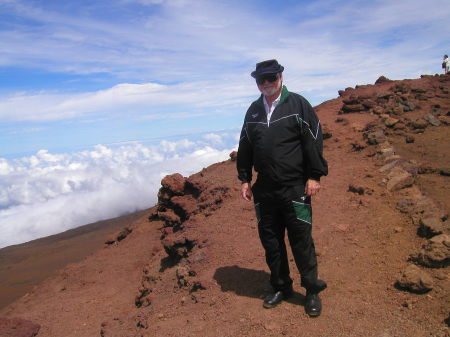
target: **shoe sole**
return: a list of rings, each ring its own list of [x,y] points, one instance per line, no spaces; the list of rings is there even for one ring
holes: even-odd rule
[[[281,303],[281,302],[277,304],[273,304],[263,303],[263,307],[267,309],[275,308],[277,306]]]
[[[308,312],[306,313],[310,316],[309,317],[313,318],[318,317],[321,315],[321,312],[312,313],[308,313]]]

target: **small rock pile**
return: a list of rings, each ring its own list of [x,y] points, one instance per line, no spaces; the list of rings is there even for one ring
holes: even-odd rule
[[[338,93],[343,97],[343,104],[339,113],[341,114],[356,113],[372,113],[380,116],[385,126],[396,131],[402,131],[416,133],[422,132],[429,125],[437,126],[450,124],[450,119],[449,112],[442,111],[440,103],[433,105],[430,112],[424,113],[422,117],[413,120],[405,116],[405,113],[420,109],[421,102],[434,98],[441,98],[446,99],[450,98],[449,93],[449,86],[450,78],[447,76],[442,76],[438,78],[441,85],[434,87],[430,90],[404,81],[400,83],[393,84],[392,87],[384,91],[374,91],[366,93],[360,93],[351,87]],[[373,142],[378,142],[376,133],[369,138]],[[390,80],[386,79],[375,83],[385,83]],[[372,85],[358,86],[358,88],[367,88]],[[413,138],[410,138],[406,140],[413,143]]]

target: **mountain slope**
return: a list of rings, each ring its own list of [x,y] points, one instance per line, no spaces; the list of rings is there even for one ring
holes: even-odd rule
[[[299,277],[291,258],[295,297],[270,311],[262,308],[262,299],[269,290],[269,276],[258,237],[253,205],[241,200],[234,161],[230,160],[213,165],[188,178],[173,174],[162,181],[158,205],[132,223],[119,240],[112,240],[102,249],[80,262],[69,265],[44,282],[27,295],[1,311],[1,316],[24,318],[40,325],[39,337],[72,336],[76,337],[173,336],[377,336],[381,337],[448,336],[449,292],[447,239],[435,240],[448,234],[448,201],[449,136],[448,120],[450,76],[426,76],[417,80],[391,81],[380,78],[375,85],[360,86],[340,92],[340,97],[315,107],[325,130],[325,156],[329,163],[330,174],[322,180],[322,190],[314,199],[314,234],[318,255],[320,276],[330,285],[322,295],[324,310],[319,319],[311,319],[303,312],[304,291],[299,285]],[[407,278],[407,266],[418,265],[419,282]],[[434,249],[440,249],[441,257],[429,254]],[[433,226],[424,220],[433,219]]]

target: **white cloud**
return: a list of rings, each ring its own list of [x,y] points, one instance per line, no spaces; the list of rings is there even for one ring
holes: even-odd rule
[[[186,176],[196,172],[213,163],[227,159],[229,154],[235,146],[235,134],[226,134],[220,148],[215,144],[209,145],[203,141],[193,141],[186,139],[175,141],[161,141],[157,146],[148,146],[138,143],[131,144],[115,148],[99,145],[92,150],[73,153],[53,154],[43,149],[31,157],[9,160],[0,158],[0,230],[2,234],[0,241],[0,247],[19,243],[60,232],[77,226],[152,206],[157,202],[156,198],[161,179],[164,175],[178,172]],[[214,140],[218,138],[211,134],[210,138]]]
[[[43,93],[20,93],[0,98],[0,121],[46,121],[70,119],[82,116],[87,119],[90,115],[110,114],[127,112],[129,118],[139,115],[145,115],[147,119],[158,119],[170,117],[193,117],[192,113],[186,114],[186,109],[200,109],[208,107],[236,105],[248,101],[243,96],[254,93],[255,89],[249,85],[245,86],[241,85],[237,86],[206,81],[196,83],[184,84],[164,85],[153,83],[137,84],[121,83],[109,89],[90,92],[70,94]],[[156,112],[159,107],[171,107],[173,112],[169,114]]]
[[[205,135],[204,134],[203,138],[208,141],[209,141],[214,144],[218,145],[222,145],[223,143],[223,141],[221,135],[216,134],[212,133],[209,133]]]

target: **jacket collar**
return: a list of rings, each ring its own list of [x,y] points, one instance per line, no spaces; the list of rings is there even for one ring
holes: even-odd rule
[[[286,100],[290,93],[285,85],[283,85],[281,94],[279,103],[278,104],[278,105],[281,104]],[[262,93],[256,102],[255,100],[255,102],[264,107],[263,95]]]

